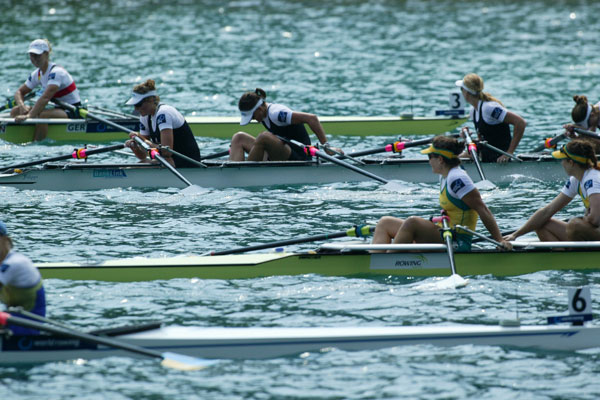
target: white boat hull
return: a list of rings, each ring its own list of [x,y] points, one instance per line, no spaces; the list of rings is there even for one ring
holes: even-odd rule
[[[447,326],[375,327],[267,328],[232,328],[168,327],[121,336],[117,339],[136,345],[162,352],[173,352],[202,358],[221,359],[262,359],[297,355],[307,352],[323,352],[334,348],[347,351],[371,350],[408,345],[425,345],[448,346],[469,345],[504,346],[533,349],[571,351],[592,348],[600,346],[600,327],[572,326],[534,326],[512,327],[472,325]],[[23,338],[11,351],[3,339],[0,355],[0,365],[49,362],[83,359],[93,359],[112,356],[141,357],[129,352],[102,347],[81,348],[79,340],[41,337],[34,339]]]
[[[112,165],[81,163],[49,164],[42,168],[25,169],[21,172],[0,174],[0,185],[24,189],[69,191],[120,188],[184,188],[186,185],[165,168],[140,164]],[[329,163],[303,162],[208,162],[209,168],[198,168],[178,169],[193,184],[203,187],[220,189],[234,187],[240,188],[285,185],[325,184],[339,182],[363,181],[372,179],[346,168]],[[564,180],[565,176],[560,162],[547,156],[532,158],[522,163],[512,162],[504,164],[484,164],[483,168],[487,179],[497,184],[510,183],[519,178],[555,182]],[[376,163],[374,159],[360,168],[386,179],[425,183],[436,183],[440,177],[432,172],[427,160],[422,159],[414,160],[389,158],[381,159]],[[474,181],[480,180],[474,163],[464,161],[463,165]]]

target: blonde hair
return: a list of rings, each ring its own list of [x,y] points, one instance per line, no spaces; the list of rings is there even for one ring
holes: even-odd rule
[[[471,90],[478,94],[474,96],[481,100],[486,101],[494,101],[502,105],[503,105],[501,101],[494,97],[490,94],[486,92],[483,92],[484,86],[484,82],[481,77],[474,73],[468,73],[463,79],[464,85]]]
[[[143,83],[134,86],[133,91],[136,93],[140,94],[144,94],[154,90],[156,90],[155,81],[151,79],[149,79]],[[160,98],[157,94],[156,96],[150,96],[154,98],[155,105],[156,104],[160,103]]]
[[[48,46],[49,49],[48,54],[50,55],[52,52],[52,46],[49,40],[45,38],[40,39],[44,41],[45,41]]]

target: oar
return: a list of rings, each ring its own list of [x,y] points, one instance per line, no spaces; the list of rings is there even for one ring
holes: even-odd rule
[[[586,136],[595,139],[600,140],[600,134],[599,134],[595,132],[586,130],[579,128],[574,128],[574,131],[584,136]]]
[[[197,358],[175,353],[167,352],[162,353],[120,341],[73,330],[69,329],[64,329],[22,318],[13,316],[5,312],[0,312],[0,325],[5,326],[10,324],[46,332],[65,337],[69,337],[81,340],[86,342],[115,348],[150,357],[162,359],[161,365],[171,368],[182,370],[198,370],[215,363],[216,361]]]
[[[456,224],[455,227],[460,229],[471,234],[472,235],[476,236],[481,239],[489,242],[501,248],[504,246],[499,242],[480,233],[472,230],[467,227],[460,225]]]
[[[4,105],[0,106],[0,111],[3,111],[7,109],[12,109],[16,104],[14,97],[8,97],[10,98],[6,98],[6,102]],[[35,96],[37,93],[33,91],[31,91],[24,96],[24,100],[27,100]]]
[[[487,141],[481,141],[480,144],[498,153],[506,156],[516,161],[520,162],[524,161],[523,160],[516,156],[487,143]]]
[[[289,140],[280,136],[276,136],[285,142],[293,145],[303,150],[307,154],[311,156],[318,156],[324,159],[333,163],[341,166],[378,181],[385,184],[389,183],[389,181],[383,178],[341,160],[329,155],[313,146],[307,146],[297,141],[293,140]]]
[[[346,159],[351,160],[361,165],[366,165],[366,163],[361,160],[357,159],[355,155],[350,156],[342,152],[336,150],[332,148],[327,144],[324,145],[323,148],[335,154],[336,155],[335,157],[339,159]]]
[[[227,156],[230,154],[230,150],[229,149],[224,151],[208,155],[209,156],[201,156],[200,160],[204,160],[218,158],[225,156]]]
[[[194,185],[180,173],[167,161],[161,156],[158,150],[149,146],[139,137],[136,134],[132,139],[141,146],[145,150],[146,150],[152,159],[156,159],[165,167],[189,187],[193,187],[192,191],[200,189],[197,185]],[[91,118],[110,126],[128,133],[135,133],[137,132],[89,112],[86,109],[77,107],[59,100],[52,100],[53,102],[61,107],[68,109],[79,114],[83,118]]]
[[[461,277],[456,271],[452,232],[448,224],[449,218],[442,210],[442,216],[431,219],[434,222],[442,222],[443,228],[443,237],[445,241],[447,253],[451,269],[452,275],[449,277],[432,285],[420,285],[419,288],[434,288],[438,289],[451,288],[458,288],[466,286],[469,281]]]
[[[461,131],[464,133],[467,144],[468,152],[470,153],[475,164],[481,179],[481,182],[478,182],[479,188],[488,188],[486,187],[494,188],[496,185],[491,182],[492,181],[487,180],[485,176],[478,157],[478,153],[477,148],[470,135],[468,128],[465,128]]]
[[[51,162],[64,160],[72,158],[77,159],[84,159],[91,155],[103,153],[112,151],[124,148],[124,144],[120,144],[116,145],[108,146],[95,149],[85,149],[87,148],[74,149],[71,154],[47,158],[35,161],[24,163],[12,165],[4,167],[0,167],[0,171],[3,171],[11,169],[28,167],[30,166],[39,165],[47,162]]]
[[[541,151],[545,149],[551,149],[556,147],[557,143],[564,139],[566,136],[565,132],[552,138],[549,138],[545,139],[544,144],[540,145],[533,150],[533,154]]]
[[[200,167],[207,168],[207,165],[203,164],[203,163],[185,155],[176,151],[172,149],[168,146],[164,146],[160,145],[159,148],[161,149],[165,149],[169,152],[178,157],[188,162],[196,165]]]
[[[371,234],[375,228],[369,225],[359,225],[345,231],[343,231],[299,238],[279,241],[271,242],[259,245],[238,248],[222,251],[213,251],[204,255],[214,255],[212,256],[233,254],[278,247],[283,246],[304,243],[343,237],[365,237]]]
[[[124,113],[120,111],[111,110],[109,109],[97,106],[88,106],[88,108],[91,108],[118,116],[122,118],[133,119],[139,119],[139,115],[137,116],[132,114]]]
[[[367,150],[351,153],[351,157],[357,157],[374,154],[386,152],[390,152],[399,153],[403,150],[408,148],[430,144],[434,138],[428,138],[411,141],[398,141],[385,145],[385,146]],[[459,137],[459,134],[454,134],[450,137]]]

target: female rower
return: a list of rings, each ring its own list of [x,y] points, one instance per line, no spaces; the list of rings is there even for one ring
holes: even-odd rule
[[[594,105],[589,104],[586,96],[575,95],[573,99],[576,104],[571,111],[571,116],[574,123],[572,124],[567,124],[563,126],[570,137],[577,137],[573,128],[580,128],[585,130],[594,131],[598,128],[600,128],[600,102]],[[593,145],[596,153],[600,152],[600,141],[589,137],[582,137],[582,139],[587,140]]]
[[[0,301],[9,307],[21,307],[26,311],[45,317],[46,308],[45,294],[41,276],[39,272],[28,257],[19,253],[12,251],[12,241],[7,233],[6,225],[0,220]],[[16,326],[7,326],[13,333],[22,335],[27,334],[38,334],[38,330]],[[11,313],[16,316],[28,318],[17,313]]]
[[[484,87],[483,79],[476,74],[470,73],[461,80],[456,81],[456,85],[461,88],[462,95],[468,103],[472,105],[471,118],[478,133],[479,139],[510,154],[514,154],[519,143],[523,136],[526,125],[526,121],[521,116],[506,109],[498,99],[483,91]],[[510,158],[484,146],[478,149],[483,162],[507,162]],[[513,125],[513,135],[511,139],[510,125]]]
[[[132,97],[125,104],[133,105],[135,110],[140,113],[140,133],[130,133],[131,138],[126,142],[126,146],[131,148],[134,153],[140,160],[147,162],[147,152],[133,140],[134,135],[138,136],[151,147],[156,148],[167,146],[174,151],[200,162],[200,151],[192,131],[182,114],[172,106],[160,103],[160,98],[157,94],[154,81],[149,78],[146,82],[136,85],[133,89]],[[180,157],[172,157],[173,153],[163,149],[160,154],[173,166],[179,168],[197,167],[197,165]]]
[[[428,155],[430,164],[433,172],[442,176],[439,199],[441,208],[445,211],[450,219],[449,223],[451,227],[459,224],[475,231],[478,215],[482,221],[494,239],[499,242],[509,251],[512,247],[502,237],[494,216],[485,204],[467,173],[459,167],[460,161],[458,156],[464,148],[464,143],[458,142],[455,138],[444,136],[437,136],[433,141],[431,146],[420,153]],[[378,221],[373,238],[373,244],[406,243],[444,243],[440,227],[430,220],[414,216],[404,219],[389,216],[385,216]],[[472,236],[466,232],[453,229],[453,239],[458,251],[470,251]]]
[[[304,125],[306,123],[316,135],[322,145],[327,146],[327,139],[323,128],[316,115],[312,114],[294,111],[284,105],[265,102],[266,94],[264,90],[258,88],[253,92],[247,92],[242,95],[239,101],[238,106],[242,116],[240,125],[247,125],[253,119],[262,123],[267,130],[259,134],[256,138],[245,132],[237,132],[232,138],[230,150],[230,161],[244,161],[246,152],[248,155],[248,161],[262,161],[268,159],[272,161],[307,160],[311,157],[306,154],[303,149],[288,142],[290,140],[294,140],[308,146],[312,144]],[[329,154],[333,154],[326,146],[325,149]]]
[[[536,232],[541,241],[595,241],[600,240],[600,172],[597,165],[597,160],[592,146],[588,141],[577,139],[570,142],[559,150],[552,153],[555,158],[562,160],[562,166],[569,177],[561,191],[550,203],[535,212],[523,226],[513,233],[504,237],[508,240],[514,240],[518,237],[532,231]],[[568,222],[563,221],[552,218],[556,213],[562,209],[574,198],[578,192],[586,209],[584,216],[572,219]]]
[[[45,108],[52,99],[60,100],[75,106],[80,106],[79,92],[71,75],[62,67],[50,61],[51,45],[47,39],[35,39],[29,46],[28,52],[31,62],[36,68],[22,86],[15,92],[14,97],[16,105],[11,111],[10,116],[15,118],[15,122],[21,122],[29,118],[75,118],[80,117],[71,111],[58,108]],[[25,106],[23,97],[40,85],[43,92],[33,107]],[[47,136],[48,124],[36,124],[33,140],[42,140]]]

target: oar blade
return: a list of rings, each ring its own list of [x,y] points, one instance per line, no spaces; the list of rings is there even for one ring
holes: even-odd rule
[[[169,352],[164,352],[166,353],[162,353],[163,359],[161,363],[164,367],[180,370],[186,371],[199,370],[215,364],[219,361],[213,360],[204,359],[188,356],[181,354]]]
[[[479,190],[492,190],[498,187],[492,182],[486,179],[475,183],[475,187]]]
[[[462,288],[467,286],[470,280],[463,278],[457,274],[452,274],[450,277],[438,280],[417,285],[415,288],[417,290],[432,291],[437,290],[442,290],[455,289]]]

